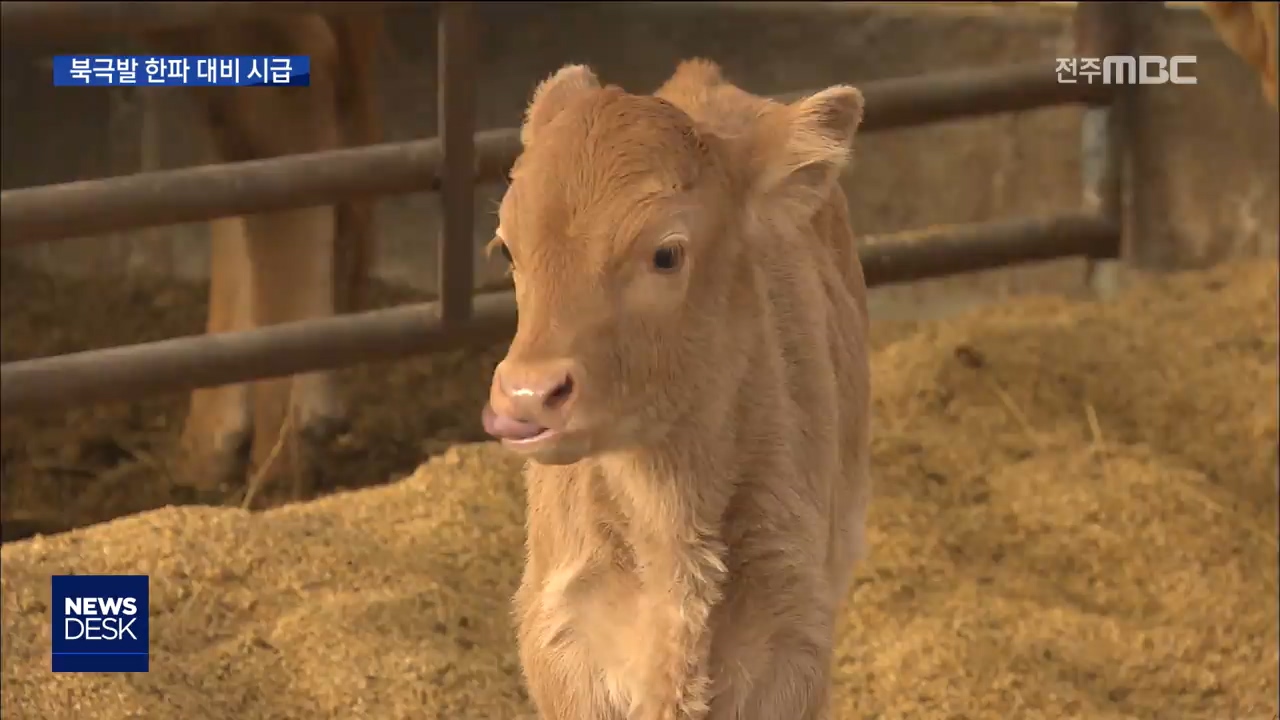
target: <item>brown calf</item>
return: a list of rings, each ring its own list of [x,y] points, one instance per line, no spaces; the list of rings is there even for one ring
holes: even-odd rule
[[[787,106],[752,96],[724,81],[714,63],[690,60],[652,97],[603,86],[586,66],[565,67],[536,89],[522,132],[524,148],[501,206],[498,245],[512,262],[519,311],[517,334],[495,374],[483,422],[506,446],[528,457],[528,560],[516,603],[520,654],[531,694],[542,718],[561,720],[825,719],[834,622],[862,547],[868,498],[869,382],[865,285],[838,178],[862,114],[863,96],[853,87],[836,86]]]
[[[311,56],[311,88],[211,88],[190,91],[208,125],[217,161],[235,162],[374,143],[380,141],[379,117],[372,92],[372,61],[382,22],[375,13],[334,19],[310,15],[158,34],[148,39],[181,54],[234,55],[294,54]],[[372,203],[352,202],[333,207],[315,207],[216,220],[211,223],[212,255],[208,333],[220,333],[324,316],[357,308],[373,250]],[[330,436],[343,425],[345,412],[328,373],[315,373],[255,384],[240,384],[194,391],[183,435],[183,469],[179,480],[205,494],[244,475],[250,441],[259,462],[274,446],[287,412],[294,412],[293,427],[305,453],[283,453],[277,466],[308,483],[315,443]],[[299,458],[299,465],[289,466],[288,458]]]

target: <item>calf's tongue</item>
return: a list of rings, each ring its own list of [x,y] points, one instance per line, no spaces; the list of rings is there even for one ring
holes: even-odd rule
[[[534,437],[543,432],[546,428],[539,425],[500,415],[493,410],[491,405],[486,404],[482,412],[482,421],[485,431],[492,436],[500,439],[513,440],[524,440]]]

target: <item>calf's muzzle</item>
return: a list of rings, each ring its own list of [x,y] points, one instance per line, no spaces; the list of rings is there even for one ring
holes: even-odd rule
[[[499,439],[516,442],[528,441],[564,430],[578,394],[579,373],[574,362],[567,360],[556,360],[536,363],[527,363],[504,361],[495,370],[491,385],[489,401],[482,414],[482,422],[487,433]]]

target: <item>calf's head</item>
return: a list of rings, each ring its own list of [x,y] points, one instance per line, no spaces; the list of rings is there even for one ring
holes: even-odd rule
[[[518,329],[506,356],[495,370],[483,419],[486,430],[511,448],[547,465],[573,463],[589,455],[662,443],[683,418],[715,396],[726,404],[734,389],[719,368],[741,352],[759,318],[753,280],[754,259],[744,235],[762,213],[799,213],[803,225],[829,191],[847,157],[849,142],[861,117],[862,97],[853,87],[834,87],[791,105],[754,106],[759,118],[733,124],[747,131],[720,134],[666,99],[601,86],[588,67],[567,66],[538,86],[520,132],[524,147],[499,210],[499,227],[492,245],[510,262],[518,307]],[[702,63],[688,80],[709,93],[720,80]],[[691,112],[705,122],[709,108]]]

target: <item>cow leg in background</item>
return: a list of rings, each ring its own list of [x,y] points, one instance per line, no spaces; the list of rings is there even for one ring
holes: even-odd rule
[[[243,478],[247,466],[252,430],[249,385],[236,384],[193,391],[182,439],[183,469],[178,474],[181,482],[194,490],[202,500],[212,500],[220,495],[223,488]],[[252,327],[249,280],[250,270],[245,225],[240,217],[216,219],[210,223],[211,274],[207,330],[209,334],[247,330]]]
[[[251,282],[254,320],[258,327],[334,315],[333,268],[334,208],[322,207],[261,215],[248,220],[248,248],[252,265]],[[346,425],[345,415],[330,373],[320,372],[254,384],[253,395],[254,418],[253,467],[260,468],[267,461],[280,438],[287,410],[293,413],[289,436],[271,461],[268,478],[291,477],[295,497],[301,497],[313,490],[321,451]]]
[[[331,205],[256,215],[247,220],[253,320],[259,326],[330,316],[335,312],[334,279],[335,210]],[[311,56],[311,88],[247,88],[236,91],[239,99],[232,120],[254,138],[259,156],[264,157],[337,149],[343,146],[338,115],[336,78],[343,62],[331,25],[318,16],[277,24],[278,31],[287,36],[290,52]],[[291,412],[290,433],[268,469],[266,479],[291,478],[295,499],[313,490],[322,452],[332,438],[345,428],[346,418],[331,373],[321,371],[254,385],[254,417],[253,466],[260,469],[276,447],[287,414]]]
[[[235,162],[341,148],[334,81],[339,60],[334,34],[322,17],[304,17],[231,28],[212,28],[201,38],[215,54],[286,54],[311,56],[313,82],[309,88],[248,87],[207,89],[199,93],[219,162]],[[240,248],[240,261],[212,264],[211,308],[245,303],[250,327],[258,327],[334,315],[334,267],[335,211],[330,205],[247,216],[238,220],[241,242],[220,244],[219,250]],[[321,450],[345,425],[345,414],[330,373],[325,372],[254,383],[251,388],[252,424],[252,465],[255,471],[272,459],[264,477],[267,485],[275,485],[278,478],[291,478],[296,498],[312,490]],[[225,451],[209,438],[210,417],[229,416],[230,400],[212,413],[203,390],[193,397],[192,414],[188,419],[188,448],[205,447]],[[287,416],[289,432],[273,455]],[[217,467],[221,460],[204,459],[205,467]],[[227,389],[222,399],[241,391]]]

